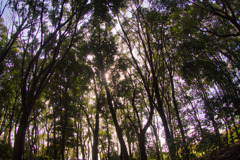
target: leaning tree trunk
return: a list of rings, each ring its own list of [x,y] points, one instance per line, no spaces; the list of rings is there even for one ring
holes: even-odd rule
[[[180,132],[182,137],[183,143],[185,154],[184,156],[183,154],[184,159],[188,160],[189,158],[189,152],[188,147],[187,145],[185,136],[183,127],[181,119],[179,113],[177,103],[175,96],[175,91],[174,87],[173,76],[169,68],[168,68],[170,79],[172,94],[173,103],[176,114],[177,119],[179,128],[180,128]]]
[[[105,88],[107,94],[107,98],[109,109],[111,113],[112,117],[114,123],[118,138],[120,143],[121,149],[121,154],[120,158],[122,159],[122,154],[124,158],[124,160],[129,160],[127,149],[127,148],[124,141],[122,133],[122,129],[119,125],[117,119],[115,110],[112,103],[112,98],[109,90],[107,84],[106,79],[104,75],[104,73],[102,70],[101,77],[102,75],[103,84]]]
[[[168,124],[167,122],[165,113],[163,107],[163,103],[160,94],[158,79],[156,72],[156,68],[154,66],[154,62],[153,58],[154,54],[152,50],[150,39],[148,32],[146,32],[146,42],[144,41],[140,32],[140,30],[138,30],[138,34],[142,42],[144,50],[144,52],[151,70],[152,80],[155,96],[157,103],[156,108],[162,120],[165,132],[166,137],[166,141],[168,146],[171,159],[174,160],[176,159],[175,154],[176,156],[176,150],[173,137],[171,137],[169,130]],[[142,14],[141,11],[140,14]]]
[[[157,132],[157,130],[154,124],[152,124],[152,130],[153,128],[152,132],[154,133],[156,144],[155,143],[156,148],[157,160],[158,160],[162,159],[160,157],[160,151],[159,150],[161,146],[159,148],[159,140]],[[162,158],[163,160],[163,157]]]
[[[170,134],[169,128],[168,125],[166,118],[166,116],[164,112],[162,104],[162,100],[160,98],[159,88],[158,86],[157,79],[155,75],[155,72],[153,72],[153,83],[155,90],[156,97],[157,101],[157,106],[156,108],[158,112],[159,113],[163,124],[166,137],[166,141],[168,146],[171,159],[171,160],[175,160],[175,156],[176,152],[174,141]]]

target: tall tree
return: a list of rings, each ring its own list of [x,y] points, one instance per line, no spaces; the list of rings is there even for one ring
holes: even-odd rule
[[[45,87],[52,75],[56,66],[63,60],[68,53],[70,48],[76,40],[76,36],[73,35],[77,33],[77,26],[80,20],[82,15],[85,11],[87,1],[84,1],[77,6],[76,6],[70,11],[70,15],[66,17],[63,13],[65,9],[66,2],[64,1],[58,4],[61,6],[60,10],[54,8],[53,13],[55,14],[59,11],[59,16],[52,18],[52,26],[54,29],[52,33],[49,33],[45,30],[46,24],[43,17],[51,11],[46,10],[46,6],[50,4],[54,6],[59,6],[50,2],[42,1],[34,1],[34,3],[23,3],[22,7],[28,6],[31,12],[28,14],[28,18],[31,25],[28,34],[27,39],[21,38],[22,51],[21,56],[22,56],[21,77],[22,114],[21,115],[20,122],[17,133],[15,137],[14,152],[14,159],[22,159],[24,148],[25,134],[28,127],[29,122],[29,118],[34,107],[36,101]],[[67,46],[64,50],[60,51],[62,43],[66,41]],[[37,36],[40,31],[40,38],[38,41]],[[71,34],[71,38],[66,38]]]
[[[120,23],[123,34],[123,39],[126,43],[127,45],[133,61],[134,66],[141,78],[143,85],[144,89],[145,88],[149,98],[151,104],[152,103],[156,108],[156,109],[160,115],[161,118],[164,126],[166,138],[166,141],[168,145],[171,158],[171,159],[175,159],[175,148],[174,141],[171,135],[170,134],[169,128],[164,109],[163,108],[163,102],[161,98],[159,85],[158,74],[157,61],[155,58],[158,53],[155,53],[152,48],[150,34],[148,30],[148,26],[146,22],[145,15],[144,11],[139,4],[136,4],[136,10],[134,15],[136,18],[135,22],[136,21],[134,25],[136,26],[134,31],[138,36],[139,43],[142,48],[143,51],[139,50],[138,51],[140,55],[138,55],[142,58],[142,62],[145,64],[146,70],[145,72],[151,76],[151,86],[147,83],[148,78],[144,77],[144,72],[140,66],[139,63],[134,55],[133,50],[135,48],[131,47],[134,46],[130,36],[127,32],[123,25]],[[154,97],[156,100],[156,104],[150,91],[150,87],[154,87],[153,88],[154,92]]]

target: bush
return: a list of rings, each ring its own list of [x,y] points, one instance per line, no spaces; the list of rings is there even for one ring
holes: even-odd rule
[[[11,159],[12,158],[12,154],[13,152],[11,146],[9,144],[2,140],[0,140],[0,160]]]

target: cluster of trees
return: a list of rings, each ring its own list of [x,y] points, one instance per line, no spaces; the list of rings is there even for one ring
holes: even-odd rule
[[[17,160],[26,159],[93,159],[119,159],[123,160],[140,159],[144,160],[149,159],[193,159],[211,151],[228,145],[240,138],[239,128],[240,104],[240,46],[240,3],[236,0],[230,1],[222,0],[105,0],[10,0],[0,3],[0,105],[0,158]],[[11,26],[6,27],[2,18],[7,7],[12,12]],[[164,137],[164,141],[159,137]]]

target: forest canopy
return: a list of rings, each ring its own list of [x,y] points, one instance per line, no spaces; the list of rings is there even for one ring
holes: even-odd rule
[[[164,0],[5,0],[0,2],[0,155],[0,159],[27,160],[53,159],[58,160],[72,159],[105,160],[167,160],[186,160],[195,159],[230,146],[240,139],[240,39],[240,4],[238,0]]]

